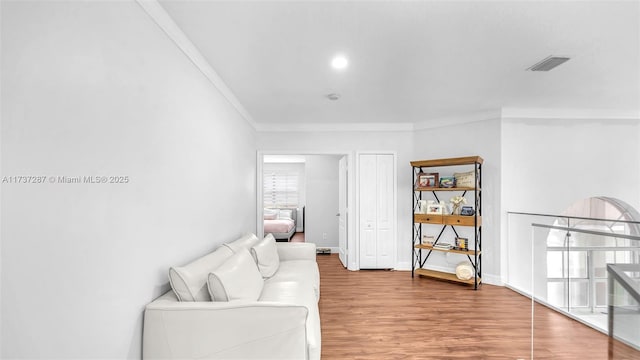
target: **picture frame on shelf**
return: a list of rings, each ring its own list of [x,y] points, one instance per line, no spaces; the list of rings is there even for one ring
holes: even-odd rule
[[[468,238],[456,237],[455,240],[455,248],[458,250],[468,251],[469,249],[468,242]]]
[[[417,188],[434,188],[438,187],[439,183],[439,173],[421,173],[423,172],[417,174]]]
[[[453,176],[441,176],[439,180],[439,187],[442,188],[454,188],[456,184],[455,177]]]
[[[427,205],[427,209],[426,214],[433,214],[442,215],[443,213],[443,205],[442,205],[438,203],[432,203]]]

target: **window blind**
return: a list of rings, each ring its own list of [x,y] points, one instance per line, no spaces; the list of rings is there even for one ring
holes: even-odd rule
[[[284,170],[273,170],[264,173],[263,178],[263,189],[264,207],[271,207],[278,208],[291,207],[293,208],[298,207],[299,196],[298,195],[299,190],[298,185],[299,178],[298,173]]]

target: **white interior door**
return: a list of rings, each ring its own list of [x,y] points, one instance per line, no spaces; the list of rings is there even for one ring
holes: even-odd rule
[[[343,156],[339,161],[339,183],[338,200],[339,204],[338,209],[338,229],[339,251],[339,258],[345,268],[347,266],[347,219],[348,215],[347,200],[347,177],[348,173],[347,166],[347,157]]]
[[[360,154],[359,159],[359,179],[358,183],[359,195],[359,226],[360,268],[368,269],[383,268],[395,268],[395,262],[395,175],[395,159],[393,154]]]
[[[363,154],[359,158],[359,228],[360,268],[377,268],[377,223],[376,214],[377,210],[376,201],[377,175],[376,164],[377,155]]]
[[[376,156],[376,171],[377,175],[376,198],[376,219],[377,223],[376,242],[376,248],[377,268],[391,268],[395,267],[394,254],[394,213],[394,162],[393,155],[389,154],[384,154]]]

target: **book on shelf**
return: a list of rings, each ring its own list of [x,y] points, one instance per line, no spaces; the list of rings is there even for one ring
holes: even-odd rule
[[[448,250],[452,249],[452,245],[450,244],[444,243],[440,243],[442,244],[437,244],[433,245],[433,248],[436,249],[441,249]]]

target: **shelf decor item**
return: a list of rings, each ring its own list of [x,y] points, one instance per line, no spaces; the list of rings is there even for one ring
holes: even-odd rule
[[[475,209],[474,211],[473,206],[462,206],[460,213],[460,215],[465,216],[473,216],[475,213]]]
[[[454,177],[456,182],[456,187],[466,187],[468,188],[475,187],[474,181],[475,177],[475,171],[468,171],[470,172],[458,173],[454,173]]]
[[[461,208],[462,204],[466,204],[467,202],[466,198],[461,196],[455,196],[450,199],[450,203],[452,204],[452,215],[460,215],[461,213]]]
[[[423,235],[421,243],[422,245],[433,246],[435,242],[435,238],[433,236]]]
[[[455,247],[457,250],[466,251],[469,249],[468,242],[468,238],[457,237],[455,240]]]
[[[425,200],[419,200],[417,205],[415,213],[418,214],[426,214],[428,202]]]
[[[427,205],[427,209],[426,214],[433,214],[442,215],[443,213],[443,206],[440,204],[435,203],[431,203]]]
[[[450,244],[446,243],[442,243],[440,244],[436,244],[432,246],[436,249],[449,250],[453,248],[454,247]]]
[[[439,173],[419,173],[417,176],[417,188],[434,188],[438,187],[439,181]]]
[[[456,266],[455,274],[458,279],[463,280],[469,280],[474,277],[474,271],[473,267],[469,262],[465,261],[460,263]]]
[[[440,178],[439,187],[442,188],[451,188],[455,187],[456,184],[455,177],[451,176],[444,176]]]

